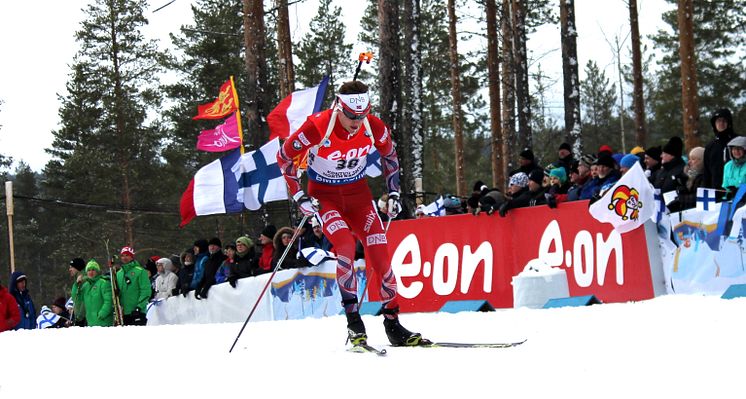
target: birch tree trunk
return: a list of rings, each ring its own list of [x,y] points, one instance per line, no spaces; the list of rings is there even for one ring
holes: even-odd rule
[[[378,0],[379,36],[380,43],[379,72],[381,119],[392,129],[392,136],[397,146],[397,152],[399,156],[401,175],[402,192],[407,193],[412,192],[411,163],[410,155],[406,152],[407,140],[401,129],[401,97],[400,70],[399,9],[397,0]]]
[[[455,165],[456,187],[457,196],[462,197],[466,196],[466,187],[464,170],[463,147],[463,119],[461,107],[461,99],[460,78],[459,63],[457,47],[455,0],[449,0],[447,5],[449,21],[449,52],[451,67],[452,107],[453,109],[452,123],[454,132],[455,144]]]
[[[681,65],[682,107],[684,138],[686,148],[690,149],[701,145],[701,136],[698,127],[699,122],[696,66],[694,50],[693,21],[693,7],[692,0],[678,0],[678,11],[679,43],[680,41],[679,53]]]
[[[561,41],[563,70],[564,104],[565,135],[569,143],[571,143],[575,159],[580,159],[583,152],[583,147],[581,131],[580,102],[580,87],[578,75],[577,46],[577,32],[575,22],[575,17],[574,0],[560,0]]]
[[[407,139],[407,153],[411,155],[411,168],[408,174],[411,178],[412,187],[417,188],[419,180],[421,186],[423,175],[424,147],[424,134],[422,120],[422,77],[420,39],[420,0],[406,0],[404,4],[404,59],[408,62],[404,62],[404,76],[403,83],[405,100],[402,107],[405,117],[402,121],[404,135]]]

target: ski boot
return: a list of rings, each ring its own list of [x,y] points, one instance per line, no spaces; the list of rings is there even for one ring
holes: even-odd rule
[[[420,333],[414,333],[408,330],[401,325],[397,316],[398,311],[398,307],[393,309],[383,309],[384,317],[384,322],[383,322],[386,334],[392,346],[417,346],[428,341],[423,339]],[[393,319],[389,317],[393,315]]]
[[[363,344],[367,344],[367,336],[364,324],[360,316],[359,312],[352,312],[350,313],[346,313],[347,323],[348,341],[354,346]]]

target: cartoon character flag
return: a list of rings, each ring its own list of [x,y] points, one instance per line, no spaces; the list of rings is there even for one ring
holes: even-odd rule
[[[603,194],[602,198],[590,206],[589,211],[592,216],[600,222],[611,223],[619,233],[624,233],[635,229],[643,225],[648,220],[656,215],[656,211],[653,188],[646,178],[640,164],[636,163],[619,181]]]

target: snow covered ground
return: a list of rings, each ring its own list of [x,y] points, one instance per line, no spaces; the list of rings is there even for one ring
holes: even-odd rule
[[[343,316],[289,321],[252,322],[246,328],[233,353],[227,353],[242,323],[110,328],[76,328],[8,332],[0,334],[0,398],[211,398],[267,397],[278,398],[692,398],[738,397],[744,394],[745,322],[746,298],[723,300],[717,297],[687,296],[667,296],[644,302],[555,309],[513,309],[484,312],[403,314],[403,325],[437,341],[492,342],[529,338],[523,346],[503,349],[389,348],[387,357],[345,352],[345,322]],[[387,344],[380,317],[364,316],[371,344],[381,346]]]

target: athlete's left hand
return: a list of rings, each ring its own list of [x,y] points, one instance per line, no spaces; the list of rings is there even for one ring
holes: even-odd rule
[[[390,219],[394,219],[402,210],[401,202],[400,200],[400,196],[398,192],[391,192],[388,197],[387,208],[387,215]]]

